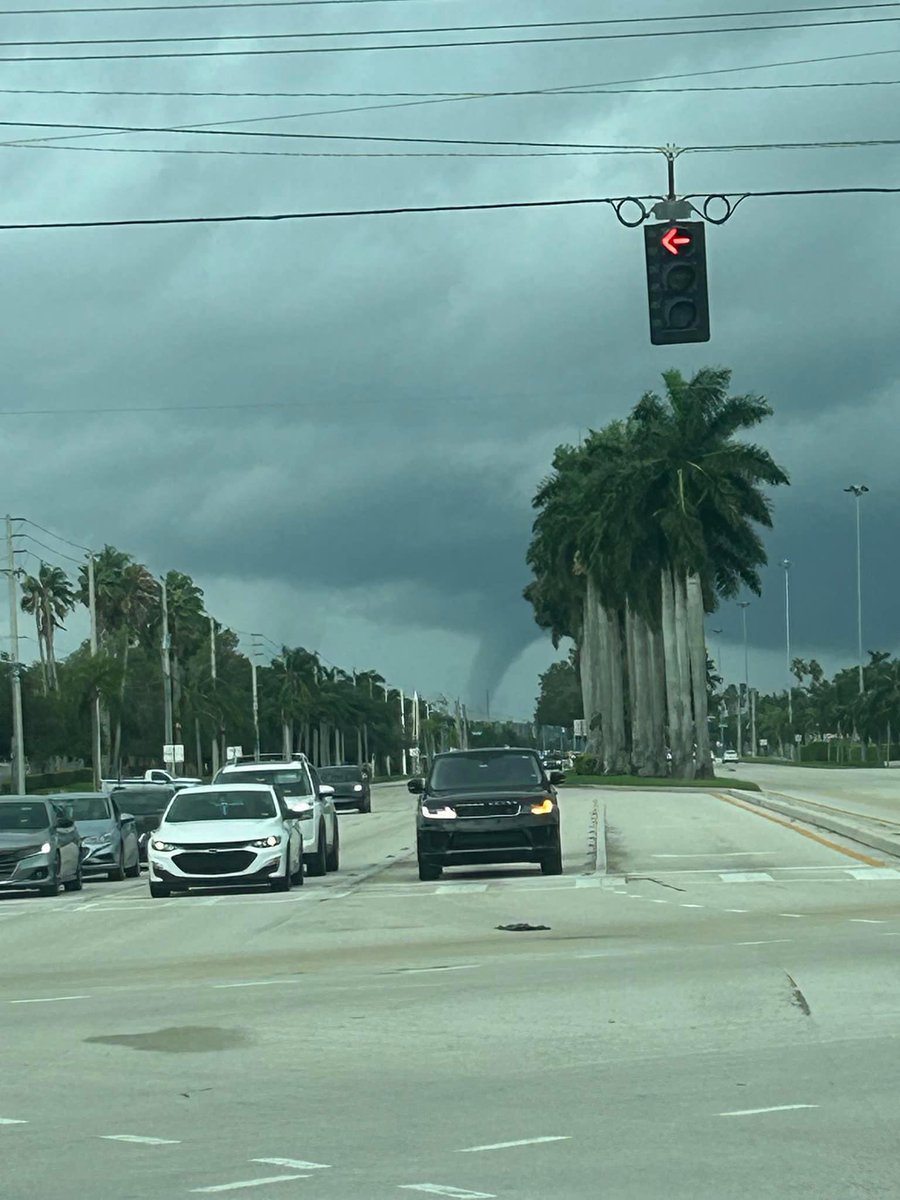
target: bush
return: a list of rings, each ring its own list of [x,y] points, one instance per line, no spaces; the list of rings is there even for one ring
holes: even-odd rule
[[[83,785],[89,790],[93,784],[93,773],[90,767],[72,770],[31,774],[26,776],[26,788],[29,793],[46,792],[51,792],[75,785]],[[3,789],[9,794],[12,790],[12,782]]]
[[[584,753],[575,756],[574,761],[574,772],[578,775],[603,775],[603,764],[601,756],[588,753]]]
[[[841,764],[846,765],[880,765],[887,759],[894,758],[897,752],[897,747],[893,745],[888,753],[885,744],[862,744],[845,740],[834,739],[829,742],[817,741],[804,744],[800,746],[800,762]]]

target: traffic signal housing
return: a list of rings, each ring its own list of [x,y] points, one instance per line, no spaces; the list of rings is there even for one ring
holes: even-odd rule
[[[674,221],[644,226],[651,341],[656,346],[710,341],[710,336],[704,222]]]

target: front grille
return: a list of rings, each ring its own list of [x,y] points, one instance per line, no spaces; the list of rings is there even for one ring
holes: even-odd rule
[[[502,838],[495,833],[454,833],[450,840],[449,847],[451,851],[488,851],[502,849],[511,849],[530,846],[530,840],[524,833],[514,829],[509,831],[504,831]]]
[[[245,850],[224,850],[218,853],[191,852],[174,855],[173,861],[178,868],[187,875],[200,876],[212,876],[241,873],[256,859],[253,852]]]
[[[458,818],[481,817],[493,817],[514,816],[519,814],[520,808],[519,802],[514,800],[485,800],[470,802],[458,802],[453,805],[457,813]]]
[[[0,872],[5,868],[9,870],[19,861],[32,855],[40,853],[40,843],[32,846],[4,850],[0,851]]]
[[[207,851],[214,850],[222,852],[245,848],[247,844],[247,839],[242,841],[230,842],[200,843],[192,843],[188,846],[180,847],[184,851]]]

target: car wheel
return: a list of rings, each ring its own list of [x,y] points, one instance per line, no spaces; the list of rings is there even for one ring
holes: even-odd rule
[[[543,875],[559,875],[563,874],[563,866],[561,845],[558,841],[555,846],[545,854],[541,861],[541,870]]]
[[[358,806],[358,811],[362,814],[366,814],[371,813],[371,798],[369,798]]]
[[[339,870],[340,862],[340,844],[339,823],[335,819],[333,845],[327,855],[326,862],[326,867],[329,872],[334,872]]]
[[[443,868],[441,864],[433,860],[420,858],[418,860],[418,876],[421,881],[435,881],[441,877]]]
[[[133,866],[125,869],[125,876],[129,878],[139,878],[141,873],[141,864],[140,857],[139,854]]]
[[[109,881],[120,881],[125,878],[124,857],[124,851],[120,851],[118,866],[106,874]]]
[[[83,890],[82,864],[80,860],[79,861],[75,877],[71,880],[64,883],[64,890],[74,892]]]
[[[293,878],[290,872],[289,861],[285,861],[285,875],[275,877],[270,880],[270,888],[272,892],[287,892],[291,890]]]
[[[306,870],[308,875],[313,876],[322,876],[326,874],[327,868],[327,862],[326,845],[324,829],[324,824],[321,823],[316,853],[307,859]]]
[[[156,882],[151,880],[149,883],[150,896],[154,898],[168,898],[171,894],[170,888],[165,884]]]
[[[298,865],[297,870],[293,876],[292,879],[294,886],[303,886],[305,881],[304,857],[302,851],[302,845],[298,858]]]
[[[52,871],[52,880],[38,889],[40,896],[50,897],[58,895],[61,866],[59,854],[57,854],[54,863]]]

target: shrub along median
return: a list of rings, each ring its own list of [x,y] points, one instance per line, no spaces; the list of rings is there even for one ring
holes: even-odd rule
[[[694,789],[707,790],[711,788],[730,788],[749,791],[761,791],[760,787],[755,783],[734,778],[695,779],[691,780],[667,777],[661,778],[649,778],[634,776],[581,775],[573,772],[568,774],[563,787],[574,787],[588,785],[595,785],[633,789]]]

